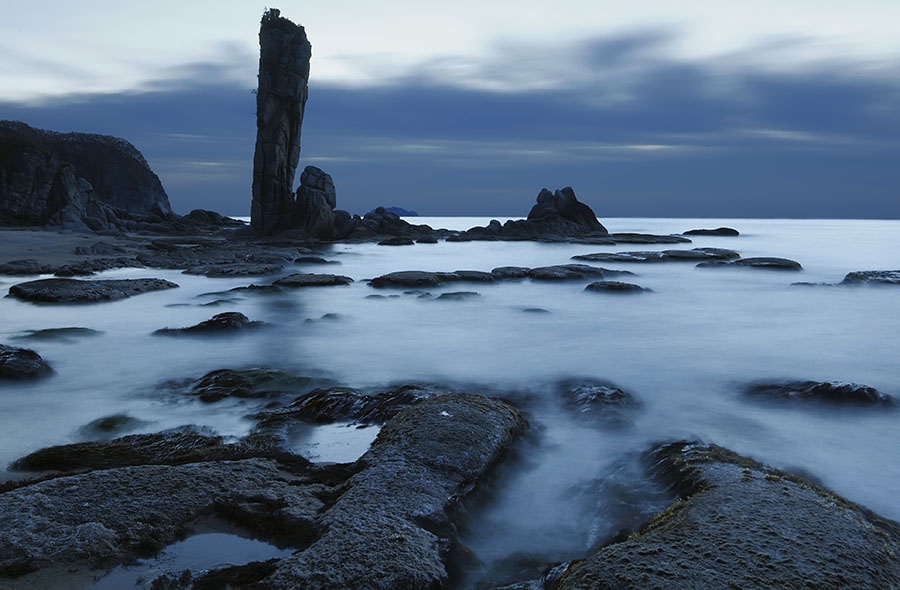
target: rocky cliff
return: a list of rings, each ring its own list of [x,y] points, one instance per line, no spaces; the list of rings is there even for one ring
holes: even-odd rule
[[[140,152],[129,142],[115,137],[80,133],[59,133],[36,129],[20,122],[0,121],[0,226],[53,225],[74,229],[102,230],[116,226],[121,217],[136,216],[151,216],[159,220],[174,216],[167,196],[159,179],[152,171]]]
[[[251,225],[257,234],[271,234],[284,227],[291,214],[294,202],[293,183],[299,161],[301,128],[308,91],[309,63],[311,56],[311,46],[302,27],[281,16],[279,9],[269,9],[263,15],[260,28],[260,55],[257,100],[257,137],[255,149],[252,192]]]

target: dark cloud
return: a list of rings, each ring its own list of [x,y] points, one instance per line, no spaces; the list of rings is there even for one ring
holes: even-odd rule
[[[665,59],[666,32],[653,31],[583,44],[568,53],[568,71],[584,73],[565,84],[519,92],[470,88],[422,71],[379,87],[351,88],[316,83],[313,76],[304,127],[302,159],[330,171],[336,180],[340,207],[360,213],[380,204],[397,205],[435,215],[524,215],[540,187],[572,186],[601,216],[900,217],[900,118],[897,77],[868,75],[855,64],[833,63],[798,71],[763,72],[725,63],[684,63]],[[35,106],[0,104],[0,117],[20,119],[38,127],[107,133],[128,138],[140,148],[160,175],[177,211],[201,207],[236,215],[247,213],[255,126],[253,83],[215,83],[225,75],[223,66],[198,64],[191,73],[139,93],[75,97]],[[519,64],[507,54],[506,67],[514,70]]]

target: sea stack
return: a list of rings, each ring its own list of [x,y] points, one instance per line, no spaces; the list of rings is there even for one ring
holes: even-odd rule
[[[303,116],[308,94],[309,67],[312,49],[303,28],[280,16],[280,10],[272,8],[263,13],[259,34],[260,50],[257,101],[257,138],[255,147],[251,215],[251,225],[256,234],[271,234],[278,230],[289,217],[294,204],[293,183],[300,156],[300,141]]]

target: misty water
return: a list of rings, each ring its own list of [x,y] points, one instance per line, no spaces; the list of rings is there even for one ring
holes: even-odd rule
[[[792,282],[837,283],[850,271],[900,268],[900,221],[621,219],[602,220],[611,232],[678,233],[694,228],[726,225],[741,230],[741,237],[693,237],[693,244],[600,246],[519,242],[477,242],[388,247],[371,244],[337,244],[322,250],[336,265],[298,265],[284,272],[332,272],[356,279],[351,286],[289,290],[278,293],[228,292],[231,288],[274,281],[277,277],[213,279],[154,269],[123,269],[102,273],[98,278],[161,277],[180,284],[179,288],[96,305],[38,305],[0,298],[0,342],[36,349],[56,369],[53,377],[33,383],[0,383],[0,465],[43,447],[98,437],[84,426],[107,415],[125,414],[136,420],[123,434],[152,432],[192,423],[235,438],[247,434],[254,424],[248,416],[270,400],[227,400],[208,404],[174,390],[170,383],[195,379],[214,369],[268,367],[334,380],[352,387],[383,387],[411,383],[433,383],[510,398],[523,407],[533,428],[490,490],[472,510],[463,534],[465,543],[493,570],[531,559],[540,562],[576,557],[663,505],[665,500],[641,471],[637,457],[656,441],[689,438],[719,444],[774,466],[800,472],[884,516],[900,520],[900,412],[893,409],[762,403],[743,397],[741,387],[757,380],[805,379],[859,382],[900,398],[900,288],[793,286]],[[629,280],[653,291],[636,295],[584,292],[587,281],[556,283],[509,281],[496,284],[453,284],[429,290],[431,295],[370,288],[365,279],[398,270],[445,271],[564,264],[577,254],[696,247],[730,247],[745,256],[780,256],[800,261],[802,273],[740,268],[697,268],[690,262],[647,264],[605,263],[601,266],[636,272]],[[642,404],[618,423],[580,419],[555,396],[553,384],[569,377],[605,379],[633,394]],[[300,429],[290,441],[296,451],[318,461],[350,461],[363,452],[378,430],[336,426]],[[223,311],[238,311],[272,326],[233,337],[153,337],[156,328],[190,326]],[[66,327],[88,328],[99,333],[70,333],[42,339],[22,338],[30,331]],[[436,227],[463,228],[487,223],[488,219],[416,219]],[[480,295],[463,300],[438,300],[436,295],[469,290]],[[0,276],[1,289],[26,279]]]

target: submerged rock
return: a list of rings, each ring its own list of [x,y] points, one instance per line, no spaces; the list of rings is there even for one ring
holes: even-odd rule
[[[0,344],[0,379],[13,380],[30,380],[47,376],[53,372],[52,368],[33,350]]]
[[[152,278],[107,280],[84,280],[60,278],[53,278],[31,281],[14,285],[9,288],[10,295],[26,301],[41,303],[89,303],[119,300],[143,293],[159,290],[177,288],[177,284],[161,279]]]
[[[735,260],[714,260],[706,262],[702,262],[697,265],[698,268],[713,267],[749,267],[773,270],[796,271],[802,270],[801,264],[793,260],[775,257],[754,257],[750,258],[742,258]]]
[[[593,277],[600,278],[622,274],[633,274],[626,271],[611,271],[607,269],[581,264],[568,264],[566,265],[559,265],[533,268],[528,271],[527,276],[533,280],[542,281],[559,281],[580,280]]]
[[[330,274],[300,273],[294,273],[278,280],[273,283],[274,286],[295,288],[304,287],[335,286],[347,285],[353,282],[352,278],[346,276]]]
[[[244,443],[227,444],[224,437],[200,434],[190,427],[161,433],[131,435],[106,441],[96,441],[54,446],[39,450],[13,462],[9,468],[16,471],[56,471],[65,472],[82,471],[141,465],[176,465],[208,461],[235,460],[277,454],[278,451],[266,450]]]
[[[103,332],[83,327],[66,327],[64,328],[54,328],[38,330],[30,330],[14,337],[15,339],[42,340],[69,342],[73,342],[81,338],[101,336]]]
[[[717,236],[728,236],[732,237],[741,235],[739,231],[735,229],[727,227],[720,227],[715,229],[695,229],[684,232],[683,235]]]
[[[238,312],[226,312],[215,315],[211,318],[193,326],[181,328],[165,328],[154,331],[155,335],[199,334],[222,333],[230,333],[264,326],[265,322],[252,321],[243,314]]]
[[[415,385],[406,385],[389,391],[367,394],[349,388],[335,387],[314,390],[299,397],[282,409],[259,416],[261,432],[266,432],[291,420],[298,420],[319,424],[328,424],[338,422],[349,422],[360,425],[382,424],[401,411],[407,409],[421,400],[437,395],[438,391],[432,388]]]
[[[691,243],[691,240],[679,235],[658,235],[648,234],[626,233],[614,233],[609,236],[616,243],[647,244],[664,244]]]
[[[238,263],[208,264],[191,267],[182,272],[185,274],[206,276],[212,278],[258,276],[276,274],[282,271],[284,267],[284,263]]]
[[[630,283],[615,281],[596,281],[586,286],[584,291],[597,292],[630,293],[639,293],[648,291],[649,290],[638,285]]]
[[[608,423],[618,423],[623,421],[626,413],[640,407],[641,403],[631,394],[623,390],[611,382],[594,379],[566,379],[556,384],[556,394],[570,410],[574,412],[580,419],[603,424]]]
[[[715,248],[696,248],[689,250],[637,251],[612,253],[596,253],[573,256],[571,259],[598,262],[660,262],[683,261],[689,262],[736,259],[740,257],[740,253],[730,250]]]
[[[890,588],[900,585],[900,526],[807,481],[766,466],[716,446],[688,441],[658,445],[646,457],[656,475],[668,483],[681,498],[635,533],[603,547],[584,560],[573,561],[554,570],[554,589],[565,590],[607,588]],[[550,587],[536,581],[532,588]]]
[[[856,271],[847,274],[840,284],[843,285],[900,285],[900,270],[886,270],[884,271]]]
[[[752,397],[785,400],[801,400],[818,401],[841,404],[894,406],[898,404],[894,398],[871,387],[854,383],[841,382],[795,381],[786,382],[757,383],[746,388],[745,394]]]
[[[191,387],[190,394],[195,395],[203,402],[214,402],[228,397],[247,398],[259,398],[287,392],[294,392],[312,382],[312,379],[289,374],[279,370],[264,368],[244,369],[246,370],[222,369],[208,373],[195,382]]]
[[[442,281],[442,277],[437,273],[422,271],[399,271],[386,274],[375,278],[370,281],[370,285],[376,288],[395,287],[414,288],[438,286]]]
[[[134,430],[148,423],[123,413],[118,413],[97,419],[79,428],[79,433],[82,437],[90,439],[101,439],[106,440],[121,435],[123,431]]]

